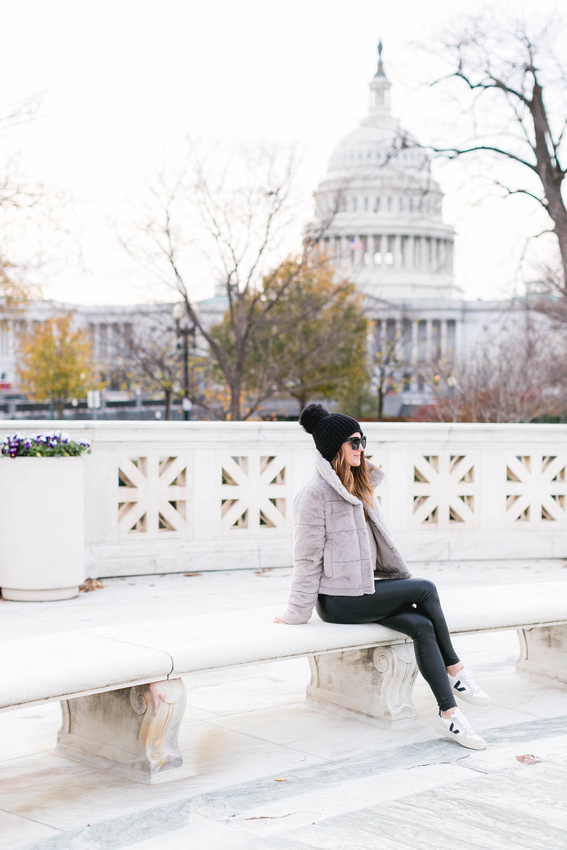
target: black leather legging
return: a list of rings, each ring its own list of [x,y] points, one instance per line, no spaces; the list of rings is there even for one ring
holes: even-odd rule
[[[324,622],[355,624],[376,622],[407,635],[413,638],[417,665],[422,675],[431,688],[441,710],[447,710],[457,705],[449,682],[446,668],[459,662],[451,641],[446,621],[443,613],[435,584],[425,579],[411,578],[375,581],[375,593],[353,597],[318,594],[317,611]]]

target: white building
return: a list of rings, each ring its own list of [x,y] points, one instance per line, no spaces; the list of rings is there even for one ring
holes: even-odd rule
[[[5,390],[18,390],[17,361],[18,342],[23,333],[31,331],[38,325],[50,318],[68,313],[73,313],[75,325],[88,331],[91,335],[95,362],[100,363],[104,371],[111,371],[124,365],[121,358],[124,347],[124,340],[131,331],[133,325],[145,315],[151,315],[157,308],[153,305],[103,306],[83,306],[49,300],[35,300],[25,305],[24,309],[13,312],[2,313],[0,307],[0,380]]]
[[[363,292],[372,329],[369,345],[370,356],[395,342],[400,392],[386,397],[385,414],[395,416],[432,398],[424,375],[428,364],[474,350],[482,338],[496,338],[504,326],[520,328],[527,315],[525,300],[490,301],[466,300],[453,272],[454,229],[442,219],[442,191],[432,176],[430,157],[392,115],[390,103],[391,84],[384,71],[380,43],[378,68],[369,85],[370,101],[368,114],[357,128],[340,141],[330,159],[327,174],[315,191],[315,214],[310,234],[322,234],[318,241],[321,252],[333,261],[340,276],[349,278]],[[86,307],[46,302],[33,302],[22,314],[0,316],[0,389],[17,388],[16,351],[21,330],[59,311],[74,310],[76,323],[89,330],[93,338],[95,359],[110,371],[121,366],[121,341],[133,326],[150,320],[152,316],[170,317],[172,304],[101,307]],[[225,296],[218,292],[198,306],[206,326],[220,320],[228,304]]]
[[[526,319],[524,300],[494,301],[466,300],[453,272],[454,231],[442,218],[442,191],[432,176],[430,157],[392,115],[390,101],[391,84],[385,74],[380,43],[378,69],[369,84],[370,96],[369,111],[358,127],[340,141],[331,157],[326,175],[315,192],[315,218],[310,230],[311,234],[323,233],[318,241],[321,251],[334,262],[340,276],[352,280],[366,296],[367,314],[374,324],[370,350],[383,351],[386,343],[396,340],[397,358],[403,363],[399,377],[404,391],[386,398],[385,413],[397,416],[404,405],[420,405],[430,398],[423,375],[423,366],[442,358],[450,359],[474,347],[482,336],[494,337],[504,325],[517,324]]]

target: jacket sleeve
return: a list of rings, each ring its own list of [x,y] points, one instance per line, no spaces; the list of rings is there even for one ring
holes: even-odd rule
[[[294,526],[294,548],[293,552],[294,564],[288,607],[282,618],[289,624],[304,624],[309,620],[316,602],[323,568],[323,558],[326,536],[324,499],[315,489],[306,488],[298,494],[293,504]]]

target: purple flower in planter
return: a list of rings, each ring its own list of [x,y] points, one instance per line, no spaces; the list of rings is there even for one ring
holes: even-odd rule
[[[60,457],[79,456],[85,452],[90,452],[90,444],[87,440],[74,441],[66,434],[39,434],[32,437],[19,434],[6,436],[1,446],[0,453],[11,457]]]

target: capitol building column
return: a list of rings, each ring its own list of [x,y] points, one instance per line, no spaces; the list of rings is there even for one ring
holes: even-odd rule
[[[414,260],[414,246],[415,244],[413,235],[408,235],[406,244],[407,248],[407,253],[405,266],[409,269],[414,269],[415,265]]]
[[[428,318],[426,321],[425,349],[425,361],[429,362],[431,358],[432,348],[432,320]]]
[[[441,325],[441,355],[444,356],[447,354],[447,320],[442,320]]]
[[[374,255],[375,251],[374,244],[374,237],[371,233],[367,236],[366,261],[366,265],[374,265]]]
[[[386,264],[387,244],[387,236],[383,234],[379,237],[380,241],[380,261],[379,265],[384,268]]]
[[[393,267],[396,269],[401,269],[404,264],[403,260],[402,245],[402,239],[401,235],[397,234],[393,237]]]

